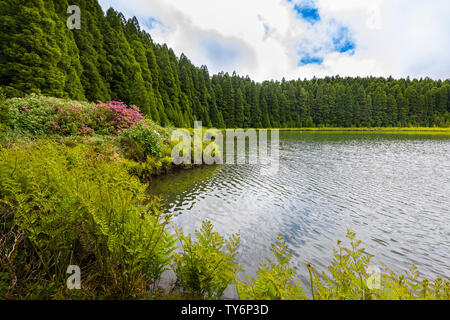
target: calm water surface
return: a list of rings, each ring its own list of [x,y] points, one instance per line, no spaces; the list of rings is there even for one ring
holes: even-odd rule
[[[202,220],[209,219],[214,223],[216,230],[228,235],[240,231],[241,235],[241,247],[238,259],[243,266],[242,276],[254,276],[260,260],[270,256],[270,247],[279,233],[284,235],[293,253],[293,262],[303,280],[307,283],[307,270],[304,263],[310,262],[321,270],[330,264],[337,240],[344,240],[347,227],[357,233],[367,251],[375,256],[373,264],[382,262],[397,272],[403,272],[414,264],[418,266],[423,276],[450,278],[450,136],[429,135],[370,133],[322,133],[280,132],[280,168],[278,174],[273,176],[262,176],[258,165],[225,165],[185,171],[156,179],[152,184],[151,193],[164,195],[166,211],[180,214],[174,221],[188,233],[201,226]]]

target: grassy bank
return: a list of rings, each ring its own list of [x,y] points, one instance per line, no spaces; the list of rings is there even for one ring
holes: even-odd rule
[[[278,130],[282,132],[324,132],[337,133],[341,132],[358,133],[375,133],[398,134],[425,134],[450,135],[450,128],[440,127],[360,127],[356,128],[342,127],[322,127],[320,128],[283,128],[255,129],[258,130]],[[233,130],[250,130],[247,128],[239,128],[237,129],[230,129]],[[220,131],[224,132],[228,129],[219,129]]]
[[[239,233],[226,238],[214,231],[213,225],[207,221],[193,234],[186,234],[172,225],[176,232],[170,233],[173,217],[163,212],[158,198],[149,195],[147,191],[152,176],[177,168],[170,157],[173,146],[169,139],[171,130],[158,126],[142,116],[138,108],[115,102],[92,104],[35,96],[22,99],[13,99],[0,102],[1,131],[0,154],[0,299],[167,299],[190,298],[219,299],[228,285],[235,285],[241,299],[450,299],[450,282],[445,279],[421,279],[415,268],[403,275],[397,275],[386,268],[373,285],[373,278],[369,273],[371,256],[362,249],[354,234],[349,231],[346,245],[339,242],[327,273],[319,273],[313,266],[308,264],[311,286],[305,287],[298,279],[295,268],[290,265],[291,255],[281,235],[272,248],[273,259],[260,264],[257,277],[243,282],[237,280],[241,267],[237,262],[240,240]],[[67,286],[67,268],[73,264],[81,268],[81,290],[69,290]],[[158,287],[162,273],[168,269],[174,270],[177,281],[168,291]]]
[[[302,128],[288,129],[284,128],[278,130],[283,131],[290,131],[313,132],[352,132],[373,133],[377,133],[412,134],[437,134],[450,135],[450,128],[428,127],[371,127],[361,128],[331,127],[324,127],[322,128]]]

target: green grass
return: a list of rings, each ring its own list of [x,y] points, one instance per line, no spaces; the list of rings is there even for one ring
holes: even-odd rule
[[[278,130],[284,132],[291,132],[295,131],[304,132],[327,132],[340,133],[344,132],[361,133],[373,133],[396,134],[421,134],[446,135],[450,135],[450,128],[440,127],[358,127],[360,128],[352,127],[324,127],[320,128],[270,128],[266,129],[260,128],[261,129],[251,128],[239,128],[217,129],[222,132],[226,132],[226,130],[244,130],[244,131],[253,129],[256,130]]]
[[[450,128],[428,127],[371,127],[354,128],[336,127],[324,127],[322,128],[282,128],[278,130],[283,131],[295,131],[318,132],[366,132],[389,133],[437,133],[450,134]]]

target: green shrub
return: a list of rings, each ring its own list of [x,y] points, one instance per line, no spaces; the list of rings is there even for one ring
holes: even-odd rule
[[[306,294],[304,293],[300,280],[296,285],[293,281],[297,270],[289,265],[292,255],[281,235],[279,235],[278,240],[272,247],[271,251],[275,259],[275,263],[268,259],[266,264],[261,264],[257,271],[257,279],[247,278],[247,282],[238,282],[236,287],[239,295],[242,300],[302,300],[306,298]]]
[[[154,156],[160,158],[162,154],[162,145],[161,140],[156,130],[151,127],[144,124],[141,124],[134,127],[132,127],[122,132],[121,136],[129,139],[137,144],[136,149],[141,149],[146,156]]]
[[[3,102],[1,94],[2,93],[0,90],[0,136],[4,134],[4,132],[6,132],[10,123],[10,120],[9,109],[5,103]],[[1,138],[0,141],[2,140]]]
[[[5,90],[1,87],[0,88],[0,103],[4,101],[4,99],[5,101],[7,97],[6,96]]]
[[[161,162],[164,168],[167,168],[171,166],[173,162],[173,159],[169,156],[167,156],[163,158],[162,157]]]
[[[130,176],[120,162],[110,161],[101,157],[87,145],[78,145],[74,148],[45,140],[0,151],[0,227],[1,240],[0,275],[8,282],[5,297],[42,298],[70,297],[74,294],[65,289],[66,270],[68,265],[79,265],[82,270],[82,293],[87,297],[132,298],[143,297],[150,286],[155,284],[172,259],[172,252],[175,247],[175,237],[167,232],[166,226],[170,221],[170,216],[160,213],[159,202],[147,195],[146,188],[137,178]],[[2,283],[0,290],[6,291]]]
[[[2,87],[0,87],[0,141],[2,141],[2,136],[6,130],[9,123],[10,116],[9,115],[9,109],[5,103],[3,102],[6,100],[6,96]]]
[[[307,266],[310,273],[311,287],[311,292],[314,299],[366,299],[371,297],[371,291],[367,285],[368,274],[367,272],[372,256],[365,254],[364,248],[359,248],[361,241],[354,241],[355,234],[348,230],[347,237],[351,242],[349,248],[342,247],[342,241],[337,242],[338,249],[334,251],[334,256],[331,264],[328,268],[330,275],[323,273],[321,278],[317,271],[309,263]]]
[[[218,299],[222,297],[223,293],[228,286],[235,282],[237,274],[241,268],[235,260],[239,246],[240,239],[238,234],[232,235],[230,239],[226,240],[218,233],[213,231],[213,225],[208,221],[204,221],[200,230],[196,230],[195,235],[198,241],[193,240],[191,235],[185,236],[182,231],[177,229],[177,233],[180,241],[182,251],[179,253],[174,253],[174,259],[172,266],[175,272],[183,290],[190,294],[207,299]]]

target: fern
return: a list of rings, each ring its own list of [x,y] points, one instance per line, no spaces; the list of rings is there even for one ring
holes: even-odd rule
[[[185,236],[182,231],[175,227],[181,244],[181,253],[174,253],[174,259],[172,266],[178,278],[182,288],[187,292],[196,296],[208,299],[219,299],[228,286],[235,282],[237,274],[241,268],[236,262],[236,258],[240,242],[239,234],[232,235],[230,239],[226,239],[218,233],[213,231],[213,224],[209,221],[204,221],[200,230],[196,230],[195,234],[197,241],[194,241],[191,235]]]
[[[290,261],[292,257],[292,253],[288,251],[288,247],[281,235],[279,235],[277,241],[272,247],[271,252],[275,258],[274,262],[268,259],[266,264],[261,264],[257,272],[258,278],[254,279],[247,277],[247,282],[237,282],[237,290],[240,298],[244,300],[293,300],[306,299],[306,295],[299,280],[297,284],[293,282],[296,273],[296,269],[289,266]]]
[[[106,297],[110,296],[126,298],[142,295],[157,281],[172,259],[172,253],[175,248],[175,236],[168,233],[166,228],[171,218],[159,211],[159,200],[149,197],[146,192],[146,186],[130,175],[119,162],[99,160],[98,154],[88,146],[82,145],[71,148],[49,141],[43,140],[24,147],[0,151],[0,202],[14,214],[8,222],[25,232],[26,240],[19,249],[24,253],[2,263],[1,273],[7,264],[14,265],[20,282],[9,288],[8,294],[27,292],[32,283],[29,279],[37,275],[41,284],[54,283],[60,291],[55,293],[52,285],[52,294],[65,295],[66,267],[71,264],[81,265],[87,275],[84,283],[87,291],[92,290]],[[43,284],[41,293],[36,287],[32,294],[46,296],[48,287]]]

